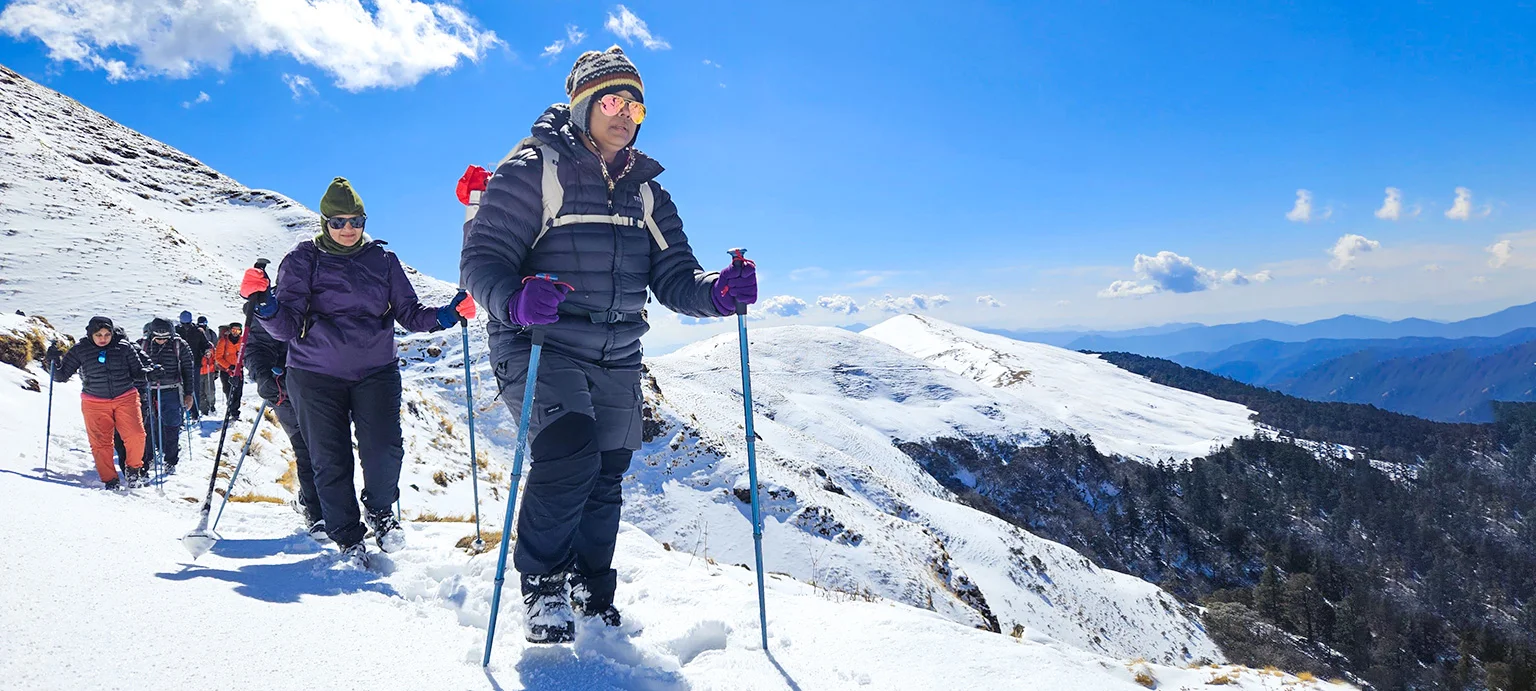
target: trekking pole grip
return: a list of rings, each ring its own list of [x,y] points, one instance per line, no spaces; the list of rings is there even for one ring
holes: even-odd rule
[[[733,248],[727,251],[732,257],[732,263],[733,267],[740,267],[746,264],[745,254],[746,248]],[[735,314],[739,316],[746,316],[748,305],[737,301],[735,305]]]

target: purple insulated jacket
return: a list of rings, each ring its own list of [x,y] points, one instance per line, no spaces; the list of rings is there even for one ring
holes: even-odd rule
[[[349,256],[330,255],[317,248],[313,241],[302,241],[284,257],[280,266],[275,291],[279,309],[273,317],[262,320],[264,328],[275,338],[289,343],[288,366],[354,381],[398,363],[392,321],[409,331],[420,332],[440,330],[435,309],[421,305],[396,256],[383,248],[381,240]]]

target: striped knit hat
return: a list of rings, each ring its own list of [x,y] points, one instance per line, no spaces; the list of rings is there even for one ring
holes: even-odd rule
[[[626,89],[632,90],[640,103],[644,102],[643,84],[636,67],[616,44],[605,51],[587,51],[578,57],[566,82],[566,91],[570,99],[571,123],[583,132],[589,132],[591,105],[604,95]]]

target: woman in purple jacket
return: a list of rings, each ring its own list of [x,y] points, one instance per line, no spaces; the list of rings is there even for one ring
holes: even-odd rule
[[[399,496],[398,483],[402,465],[401,384],[393,322],[412,332],[436,331],[457,324],[461,311],[472,315],[473,304],[462,290],[448,306],[434,309],[421,305],[396,256],[363,232],[366,218],[363,202],[345,178],[335,177],[321,202],[322,230],[313,240],[301,242],[282,259],[275,289],[260,269],[248,269],[240,293],[255,305],[254,312],[270,335],[289,344],[285,377],[309,451],[326,531],[346,555],[366,563],[365,531],[357,504],[353,477],[352,428],[355,424],[358,450],[363,469],[365,518],[383,552],[394,552],[404,547],[404,536],[392,509]]]

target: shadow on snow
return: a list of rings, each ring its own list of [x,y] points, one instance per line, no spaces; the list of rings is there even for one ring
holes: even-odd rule
[[[381,575],[372,571],[347,568],[330,568],[338,558],[333,554],[318,554],[313,557],[295,562],[272,564],[253,564],[233,570],[201,567],[184,563],[182,571],[157,573],[157,577],[171,581],[183,582],[198,579],[212,579],[236,584],[235,593],[270,603],[296,603],[304,596],[334,596],[365,592],[374,592],[393,597],[400,596],[393,586],[381,581]],[[229,547],[237,558],[258,558],[262,549],[271,549],[269,545],[242,552],[239,546]],[[258,540],[253,542],[267,543],[284,541]]]

